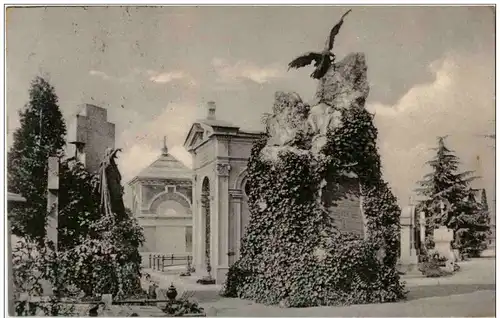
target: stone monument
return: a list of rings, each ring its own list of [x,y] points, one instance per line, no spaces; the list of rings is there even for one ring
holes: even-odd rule
[[[84,164],[87,170],[92,173],[96,173],[98,171],[107,149],[115,147],[115,125],[107,121],[107,109],[89,104],[84,104],[79,106],[79,110],[76,116],[69,120],[67,137],[68,143],[68,148],[66,153],[70,156],[74,156],[79,161]]]
[[[435,246],[434,250],[438,252],[442,256],[446,257],[447,261],[446,262],[446,271],[453,272],[454,270],[454,263],[456,262],[455,255],[452,249],[451,244],[454,238],[454,234],[453,230],[449,229],[445,226],[440,226],[439,228],[435,229],[433,234]]]
[[[332,63],[325,74],[320,78],[315,103],[308,105],[295,92],[276,92],[272,114],[266,116],[267,136],[254,144],[248,165],[250,190],[250,221],[241,243],[241,257],[230,269],[224,292],[225,296],[239,297],[270,304],[298,307],[390,301],[402,299],[404,292],[396,266],[398,245],[400,209],[391,191],[381,177],[373,117],[364,107],[369,90],[365,57],[363,53],[351,53],[337,63]],[[340,207],[339,201],[357,191],[361,199],[355,209]],[[354,214],[358,213],[357,222],[342,228],[359,229],[362,235],[341,229],[336,222]],[[374,275],[366,275],[367,268],[352,268],[347,262],[360,256],[359,264],[369,264]],[[344,178],[352,179],[350,183],[356,184],[340,196]],[[381,286],[361,291],[358,286]]]

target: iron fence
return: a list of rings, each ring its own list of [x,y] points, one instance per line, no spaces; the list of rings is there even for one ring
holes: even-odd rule
[[[192,264],[192,255],[177,255],[173,254],[167,255],[155,255],[149,254],[149,268],[155,270],[164,271],[165,267],[180,266],[185,265],[189,268]]]

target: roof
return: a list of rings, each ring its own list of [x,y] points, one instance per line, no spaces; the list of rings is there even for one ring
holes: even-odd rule
[[[10,202],[26,202],[26,199],[20,195],[15,193],[9,192],[7,194],[7,201]]]
[[[156,179],[154,178],[163,179],[187,179],[191,180],[193,172],[181,162],[168,153],[164,153],[159,156],[154,162],[144,169],[131,180],[129,184],[133,182],[138,179]]]
[[[197,122],[199,122],[209,126],[213,127],[230,128],[239,129],[239,127],[228,122],[222,120],[214,119],[202,119]]]

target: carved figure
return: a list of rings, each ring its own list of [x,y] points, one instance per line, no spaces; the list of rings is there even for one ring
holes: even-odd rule
[[[121,185],[121,175],[115,161],[117,152],[122,150],[120,149],[114,149],[108,148],[104,158],[100,165],[99,174],[98,191],[101,197],[100,204],[101,211],[107,216],[114,220],[117,216],[120,219],[124,217],[126,212],[123,201],[123,189]]]
[[[338,34],[343,23],[343,20],[345,17],[351,10],[349,10],[342,16],[340,20],[332,29],[326,41],[324,50],[321,52],[310,52],[302,55],[296,58],[288,64],[289,68],[300,68],[308,65],[314,62],[315,71],[310,76],[316,79],[321,79],[327,72],[330,67],[334,62],[335,56],[332,51],[336,35]]]

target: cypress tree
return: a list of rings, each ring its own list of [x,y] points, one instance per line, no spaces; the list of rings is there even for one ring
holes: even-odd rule
[[[14,141],[8,156],[8,191],[18,193],[27,198],[27,203],[20,207],[14,207],[9,216],[12,222],[13,234],[41,242],[45,234],[45,226],[47,214],[47,178],[48,172],[47,161],[49,156],[57,156],[62,157],[65,143],[66,126],[58,105],[58,98],[53,87],[45,78],[37,77],[32,81],[29,93],[29,101],[19,113],[20,119],[20,126],[14,133]]]

